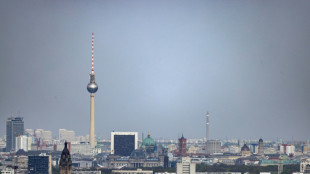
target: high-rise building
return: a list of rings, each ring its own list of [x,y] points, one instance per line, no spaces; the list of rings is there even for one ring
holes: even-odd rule
[[[134,150],[138,148],[138,133],[136,132],[111,132],[111,154],[122,156],[130,156],[130,155]]]
[[[48,142],[52,141],[52,132],[48,130],[38,129],[37,128],[34,132],[36,136],[36,138],[41,139],[41,141],[48,141]]]
[[[70,142],[75,141],[75,132],[73,130],[59,129],[59,140],[61,141],[65,141]]]
[[[220,153],[221,151],[221,142],[218,140],[208,140],[206,146],[206,152],[209,154]]]
[[[38,156],[28,156],[28,170],[29,174],[38,174],[36,173],[45,174],[52,174],[52,157],[51,155],[41,154]]]
[[[59,161],[60,174],[71,174],[72,172],[72,162],[70,154],[70,152],[67,146],[67,142],[65,142],[65,146],[62,152],[60,162]]]
[[[182,163],[177,163],[177,169],[176,174],[195,174],[196,172],[196,164],[191,162],[191,158],[189,157],[182,157],[181,162]]]
[[[95,81],[94,64],[94,33],[92,33],[92,67],[90,75],[90,81],[87,86],[87,89],[90,94],[90,136],[89,140],[91,147],[91,148],[95,148],[95,127],[94,106],[94,95],[97,91],[98,90],[98,86]]]
[[[264,144],[262,139],[260,137],[258,147],[258,155],[259,155],[263,156],[264,154]]]
[[[27,151],[31,150],[32,137],[30,137],[25,135],[21,135],[17,137],[16,138],[16,151],[20,150],[21,149],[25,151]]]
[[[187,139],[185,138],[184,137],[182,133],[182,137],[178,139],[179,143],[178,141],[179,150],[178,155],[182,157],[186,156],[186,143]]]
[[[16,137],[17,137],[24,134],[24,122],[22,117],[9,117],[6,123],[6,151],[10,151],[13,150],[13,152],[16,148]]]

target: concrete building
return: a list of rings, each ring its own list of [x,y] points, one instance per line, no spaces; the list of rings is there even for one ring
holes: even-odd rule
[[[65,141],[70,142],[75,141],[75,132],[73,130],[59,129],[59,140],[61,141]]]
[[[134,150],[138,148],[138,133],[136,132],[111,132],[111,154],[122,156],[130,156],[130,155]]]
[[[23,174],[28,174],[28,156],[27,156],[21,155],[23,156],[14,156],[13,159],[13,165],[16,166],[17,166],[16,172],[14,173]]]
[[[37,128],[34,132],[36,136],[36,138],[41,140],[43,143],[43,141],[47,142],[51,142],[52,140],[52,132],[48,130],[38,129]]]
[[[208,140],[206,146],[206,152],[209,154],[213,154],[222,152],[221,151],[221,142],[218,140]]]
[[[300,172],[303,173],[310,173],[310,158],[304,158],[300,160]]]
[[[24,135],[24,122],[22,117],[9,117],[6,123],[6,151],[8,152],[13,150],[14,152],[16,149],[16,137],[21,136],[19,135]]]
[[[293,155],[294,157],[295,153],[295,146],[293,145],[287,144],[283,144],[281,145],[280,146],[280,153],[288,155],[288,156]]]
[[[15,169],[11,167],[5,167],[1,172],[1,174],[15,174]]]
[[[195,174],[196,172],[196,165],[194,162],[193,164],[190,157],[182,157],[181,162],[182,163],[177,163],[177,169],[176,173],[179,174]]]
[[[94,102],[95,102],[94,98],[94,94],[97,92],[98,88],[98,86],[95,81],[94,64],[94,33],[92,33],[92,66],[90,76],[90,81],[87,86],[87,89],[90,94],[90,136],[89,140],[91,147],[91,148],[95,148],[95,117],[94,110],[95,112],[94,106]]]
[[[309,153],[310,151],[310,145],[308,144],[303,144],[302,147],[302,153],[305,154]]]
[[[38,156],[28,156],[28,168],[29,174],[38,174],[36,173],[45,174],[52,174],[52,157],[51,155],[41,154]]]
[[[27,151],[31,150],[32,137],[29,137],[25,135],[21,135],[17,137],[16,138],[16,151],[20,150],[21,149],[27,152]]]

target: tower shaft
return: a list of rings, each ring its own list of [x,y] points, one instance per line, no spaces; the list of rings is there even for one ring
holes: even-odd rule
[[[207,113],[206,116],[206,143],[209,139],[209,113]]]
[[[89,139],[91,147],[92,148],[96,147],[95,146],[95,124],[94,119],[95,121],[94,114],[95,116],[94,111],[95,111],[94,106],[94,93],[91,93],[90,96],[90,135]]]

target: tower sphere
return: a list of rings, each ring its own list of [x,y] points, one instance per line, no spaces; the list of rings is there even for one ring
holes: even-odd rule
[[[90,82],[87,86],[87,89],[89,93],[96,93],[98,89],[98,85],[94,82]]]

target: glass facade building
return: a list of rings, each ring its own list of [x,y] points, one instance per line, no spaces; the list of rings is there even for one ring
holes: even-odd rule
[[[16,137],[17,137],[24,134],[24,122],[22,117],[9,117],[6,124],[7,127],[6,132],[6,151],[8,152],[13,150],[14,151],[15,151],[16,145]]]

